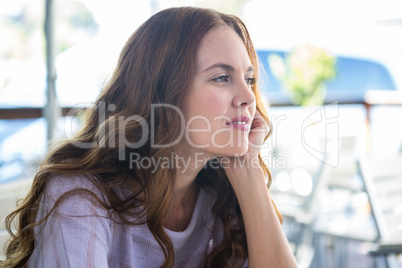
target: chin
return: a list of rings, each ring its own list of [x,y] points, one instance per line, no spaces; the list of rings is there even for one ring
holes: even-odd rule
[[[249,147],[248,141],[242,140],[241,143],[237,144],[238,145],[229,146],[226,148],[219,149],[221,153],[226,155],[227,156],[241,156],[245,155],[248,151]]]
[[[230,157],[241,156],[245,155],[248,151],[248,146],[242,146],[240,147],[229,147],[225,148],[217,149],[216,153],[218,157]]]

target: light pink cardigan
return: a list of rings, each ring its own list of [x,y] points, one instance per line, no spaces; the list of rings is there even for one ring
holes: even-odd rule
[[[85,196],[79,196],[75,195],[62,203],[58,212],[52,214],[44,228],[38,235],[36,239],[37,244],[29,261],[28,267],[54,268],[59,267],[92,267],[96,268],[111,267],[160,267],[164,260],[164,256],[159,246],[145,224],[134,227],[115,223],[111,220],[106,210],[89,201]],[[201,267],[208,252],[220,238],[217,229],[217,224],[211,212],[211,195],[201,189],[195,207],[190,224],[184,232],[176,232],[165,229],[173,243],[175,251],[175,267]],[[83,176],[70,177],[59,176],[52,179],[46,189],[41,205],[39,218],[53,206],[54,202],[60,195],[69,190],[81,187],[88,189],[99,195],[99,193],[92,184]],[[35,228],[37,233],[40,228]]]

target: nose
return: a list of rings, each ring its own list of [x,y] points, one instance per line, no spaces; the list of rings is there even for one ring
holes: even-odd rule
[[[237,88],[232,104],[235,108],[247,107],[254,104],[255,102],[255,96],[253,91],[250,85],[249,85],[243,80],[241,81],[243,81],[239,86],[238,84]]]

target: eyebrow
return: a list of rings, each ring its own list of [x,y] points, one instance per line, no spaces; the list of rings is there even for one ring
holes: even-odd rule
[[[204,72],[205,72],[211,69],[216,68],[221,68],[231,72],[232,72],[236,69],[232,66],[224,63],[217,63],[215,64],[214,64],[203,71]],[[254,68],[251,66],[248,67],[246,72],[254,72]]]

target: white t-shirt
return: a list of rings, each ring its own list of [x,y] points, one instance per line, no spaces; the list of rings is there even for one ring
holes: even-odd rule
[[[160,267],[165,259],[162,251],[152,235],[146,225],[134,226],[129,226],[122,224],[116,224],[110,217],[106,210],[84,196],[74,196],[63,201],[57,213],[53,213],[42,231],[38,235],[36,239],[37,244],[28,263],[28,267],[54,268],[59,267],[92,267],[96,268],[111,267]],[[200,189],[191,220],[185,231],[177,232],[165,229],[172,241],[175,252],[175,262],[174,267],[202,267],[204,260],[212,248],[221,238],[217,222],[212,215],[211,208],[213,199],[211,195],[204,190]],[[45,190],[40,209],[38,219],[43,217],[53,206],[55,200],[69,190],[82,187],[100,195],[99,193],[88,179],[83,176],[68,177],[63,175],[51,179]],[[38,233],[39,227],[34,231]]]

